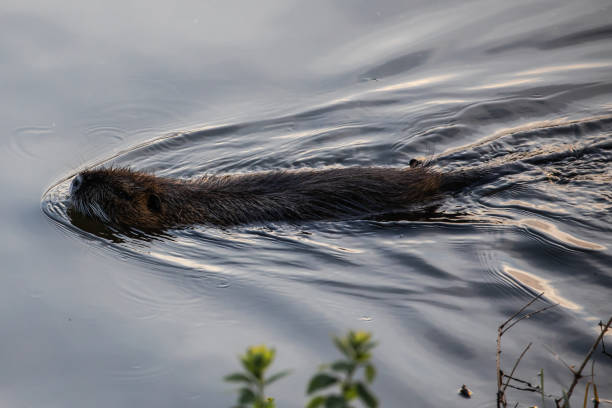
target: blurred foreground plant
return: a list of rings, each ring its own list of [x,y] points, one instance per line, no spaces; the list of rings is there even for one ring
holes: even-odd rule
[[[256,408],[275,408],[274,398],[266,398],[264,391],[265,386],[287,375],[290,372],[287,370],[279,372],[265,379],[265,372],[274,360],[275,354],[275,349],[262,345],[248,347],[246,354],[239,356],[245,372],[237,372],[224,377],[224,380],[229,382],[242,383],[243,387],[239,389],[238,404],[234,407],[239,408],[245,408],[249,406]]]
[[[307,408],[323,407],[328,408],[350,408],[349,403],[359,397],[364,405],[370,408],[378,407],[378,401],[367,386],[372,383],[376,374],[376,370],[370,361],[371,351],[377,344],[371,339],[371,333],[363,331],[350,331],[345,337],[334,337],[334,342],[336,346],[345,357],[330,364],[321,366],[319,373],[312,377],[307,389],[307,394],[311,395],[335,385],[339,386],[339,392],[316,396],[309,401]],[[356,380],[357,373],[363,366],[364,380]]]

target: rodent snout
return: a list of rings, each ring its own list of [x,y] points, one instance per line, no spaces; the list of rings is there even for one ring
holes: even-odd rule
[[[81,186],[83,182],[83,177],[81,174],[77,174],[70,184],[70,195],[73,195]]]

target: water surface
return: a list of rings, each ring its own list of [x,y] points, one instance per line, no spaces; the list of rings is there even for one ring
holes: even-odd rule
[[[373,331],[380,343],[374,358],[380,374],[373,389],[386,407],[493,406],[495,395],[495,339],[497,326],[538,291],[546,292],[541,306],[559,302],[557,307],[514,328],[503,342],[507,367],[528,341],[535,342],[518,375],[533,382],[544,367],[549,393],[570,385],[568,372],[547,348],[573,363],[579,362],[597,333],[596,322],[609,317],[612,282],[611,218],[612,144],[612,9],[607,2],[447,2],[361,2],[309,3],[265,1],[241,4],[187,2],[179,6],[147,3],[55,4],[11,3],[1,6],[2,137],[2,258],[4,262],[0,288],[3,340],[0,350],[0,402],[6,406],[229,407],[235,398],[221,377],[239,367],[235,355],[249,345],[263,342],[278,347],[277,368],[295,368],[294,374],[269,389],[281,406],[303,407],[305,382],[320,363],[337,357],[328,336],[352,328]],[[405,166],[412,157],[426,158],[443,171],[485,164],[518,163],[520,170],[446,198],[433,213],[408,219],[249,225],[226,229],[198,226],[157,235],[118,233],[95,225],[72,223],[66,212],[69,179],[80,169],[100,164],[126,166],[170,177],[190,178],[205,174],[331,166]],[[603,358],[596,366],[600,394],[612,398],[612,365]],[[455,393],[463,382],[475,392],[472,400],[463,400]],[[537,397],[515,393],[512,400],[539,404]]]

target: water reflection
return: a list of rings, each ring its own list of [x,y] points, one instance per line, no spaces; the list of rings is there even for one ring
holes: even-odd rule
[[[582,307],[559,295],[558,291],[552,286],[550,282],[528,272],[524,271],[508,266],[504,266],[503,271],[527,287],[538,293],[543,292],[545,297],[552,303],[557,303],[563,307],[574,310],[580,310]]]
[[[606,246],[580,239],[569,234],[561,231],[554,225],[548,222],[536,219],[529,218],[519,220],[517,224],[525,226],[536,231],[537,232],[548,236],[554,240],[559,241],[571,247],[576,247],[587,250],[605,250]]]
[[[537,75],[568,71],[577,70],[589,69],[602,68],[607,68],[612,67],[612,62],[595,62],[591,63],[573,64],[555,66],[549,66],[523,71],[518,72],[513,75],[519,76],[528,75]]]

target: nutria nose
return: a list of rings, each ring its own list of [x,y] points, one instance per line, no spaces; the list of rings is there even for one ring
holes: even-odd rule
[[[83,176],[80,174],[78,174],[73,180],[71,183],[70,188],[70,195],[72,195],[81,187],[83,180]]]

